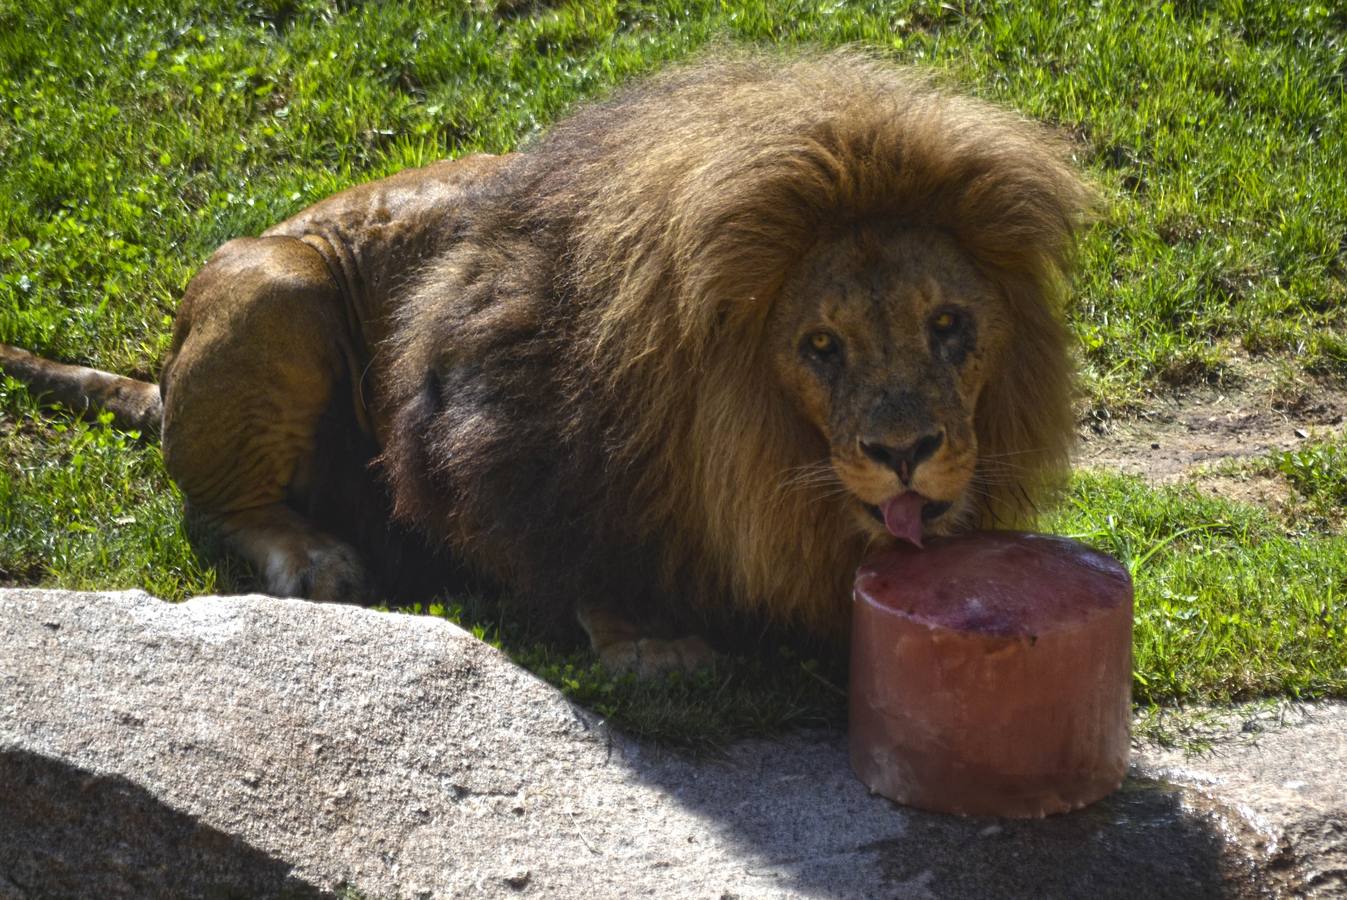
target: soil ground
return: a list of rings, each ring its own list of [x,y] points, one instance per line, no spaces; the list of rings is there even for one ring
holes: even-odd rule
[[[1083,417],[1075,463],[1080,467],[1139,475],[1152,484],[1195,483],[1204,490],[1229,499],[1260,504],[1280,513],[1292,495],[1286,480],[1256,464],[1270,455],[1312,441],[1340,437],[1347,428],[1347,383],[1312,379],[1251,360],[1239,364],[1238,375],[1222,384],[1206,385],[1165,396],[1156,396],[1140,411],[1117,419],[1105,413],[1088,413]]]

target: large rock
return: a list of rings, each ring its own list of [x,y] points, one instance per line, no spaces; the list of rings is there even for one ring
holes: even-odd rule
[[[1239,897],[1302,893],[1328,897],[1347,891],[1344,829],[1347,709],[1327,704],[1205,760],[1144,750],[1122,792],[1083,812],[1037,822],[970,820],[914,812],[869,795],[850,773],[842,735],[816,734],[736,745],[721,762],[696,762],[621,738],[489,647],[444,621],[262,597],[202,598],[172,606],[138,592],[107,594],[0,590],[0,897],[360,896],[757,897]]]

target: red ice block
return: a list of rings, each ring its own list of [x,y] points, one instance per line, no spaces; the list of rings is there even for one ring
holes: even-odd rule
[[[930,541],[925,550],[900,547],[874,555],[859,568],[855,582],[850,685],[850,746],[853,769],[871,789],[901,803],[941,812],[1035,818],[1080,807],[1117,789],[1128,766],[1130,717],[1132,584],[1119,561],[1065,538],[1014,532],[984,532]]]

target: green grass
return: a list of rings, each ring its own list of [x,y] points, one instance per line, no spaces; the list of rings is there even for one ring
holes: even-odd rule
[[[1329,533],[1296,533],[1265,508],[1207,497],[1190,485],[1153,490],[1135,478],[1097,474],[1078,474],[1067,502],[1045,524],[1050,530],[1075,537],[1111,553],[1126,562],[1133,575],[1137,593],[1134,632],[1135,699],[1142,703],[1194,699],[1229,701],[1276,695],[1300,697],[1347,696],[1347,537]]]
[[[1228,352],[1304,353],[1303,364],[1316,373],[1347,373],[1347,318],[1343,278],[1347,209],[1346,14],[1330,5],[1257,2],[1133,4],[645,2],[517,5],[503,13],[478,3],[333,5],[295,0],[146,5],[2,1],[0,5],[0,313],[0,339],[129,372],[153,373],[162,355],[172,309],[186,280],[213,248],[231,236],[254,232],[342,186],[441,156],[510,149],[573,103],[716,39],[781,44],[854,42],[945,73],[949,81],[1052,123],[1071,136],[1109,201],[1102,220],[1082,249],[1083,271],[1073,321],[1085,349],[1087,383],[1096,403],[1135,406],[1149,388],[1226,376]]]
[[[1347,438],[1341,436],[1336,439],[1311,441],[1295,449],[1277,454],[1270,459],[1270,468],[1285,478],[1293,487],[1300,502],[1297,506],[1297,512],[1304,511],[1310,518],[1311,526],[1331,527],[1341,525],[1347,514]]]
[[[837,656],[816,660],[782,646],[764,647],[750,655],[723,658],[712,668],[690,673],[675,672],[661,678],[639,679],[630,674],[617,676],[605,670],[591,652],[569,650],[517,640],[517,628],[493,618],[489,608],[475,614],[471,608],[433,604],[420,610],[467,625],[473,633],[508,653],[516,662],[558,687],[566,696],[635,736],[695,751],[715,753],[736,737],[764,735],[801,727],[843,727],[846,721],[846,660]]]
[[[1347,17],[1336,4],[1233,0],[1206,3],[892,2],[463,2],[358,4],[294,0],[218,0],[194,4],[0,0],[0,339],[53,356],[147,377],[156,375],[183,285],[218,243],[265,227],[340,187],[447,155],[511,149],[578,101],[713,42],[862,44],[1049,123],[1069,136],[1107,202],[1080,250],[1081,273],[1069,320],[1080,339],[1087,404],[1115,415],[1145,407],[1150,395],[1239,379],[1243,359],[1263,355],[1296,378],[1347,378]],[[1152,490],[1133,480],[1083,475],[1048,524],[1116,553],[1135,567],[1138,587],[1137,697],[1144,702],[1346,695],[1342,444],[1313,446],[1262,464],[1294,493],[1295,516],[1221,502],[1188,488]],[[106,426],[40,412],[22,387],[0,388],[0,581],[84,587],[144,587],[172,599],[218,588],[232,575],[202,561],[185,540],[177,498],[153,445]],[[511,650],[573,695],[642,734],[713,739],[795,723],[838,721],[837,672],[800,658],[734,661],[715,674],[652,687],[599,675],[589,659],[525,645]]]
[[[0,466],[0,585],[49,584],[75,589],[142,588],[164,598],[175,599],[217,590],[217,572],[199,560],[190,547],[182,520],[181,497],[165,472],[157,447],[141,442],[139,434],[112,429],[108,418],[92,423],[67,415],[41,415],[25,388],[9,377],[0,376],[0,447],[4,447],[4,464]]]

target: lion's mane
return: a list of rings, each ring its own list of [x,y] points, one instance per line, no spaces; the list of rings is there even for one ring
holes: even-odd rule
[[[1073,243],[1090,197],[1063,150],[1040,126],[937,87],[927,78],[852,51],[783,59],[753,53],[678,68],[579,111],[518,155],[460,243],[427,271],[401,318],[390,370],[396,425],[385,454],[399,513],[442,536],[471,562],[513,590],[549,595],[562,605],[598,591],[609,602],[662,600],[694,606],[726,605],[830,634],[845,623],[850,574],[865,548],[843,500],[782,487],[790,470],[819,460],[825,451],[774,383],[763,342],[766,318],[787,271],[819,237],[859,222],[893,222],[945,230],[999,286],[1013,311],[1010,351],[990,378],[976,413],[981,457],[993,462],[978,474],[978,524],[1022,525],[1065,469],[1072,437],[1070,353],[1059,311]]]

